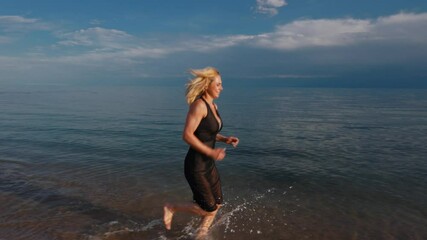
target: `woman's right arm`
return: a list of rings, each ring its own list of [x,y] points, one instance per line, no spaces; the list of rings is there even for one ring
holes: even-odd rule
[[[187,115],[186,121],[183,133],[183,140],[188,144],[194,149],[199,152],[208,156],[216,160],[222,160],[225,156],[225,149],[217,148],[218,149],[213,149],[201,142],[194,134],[197,128],[201,121],[207,114],[207,109],[202,101],[196,101],[190,105],[189,111]]]

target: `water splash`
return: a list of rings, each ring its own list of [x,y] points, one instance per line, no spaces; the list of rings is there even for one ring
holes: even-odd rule
[[[293,187],[286,187],[287,196],[283,195],[284,189],[269,188],[261,192],[252,193],[248,196],[237,196],[226,202],[219,212],[216,219],[213,224],[206,239],[216,239],[229,238],[233,239],[242,236],[251,236],[259,238],[267,237],[269,229],[275,228],[277,224],[275,217],[271,215],[270,205],[276,206],[278,201],[282,200],[286,197],[291,196],[289,193],[294,190]],[[181,240],[192,239],[196,236],[201,219],[200,217],[192,217],[182,230],[168,233],[163,229],[163,223],[162,219],[155,219],[145,223],[139,223],[130,219],[111,221],[100,226],[95,230],[98,234],[87,239],[91,240],[104,239],[126,239],[127,236],[144,236],[149,235],[153,239],[158,239],[162,240],[169,239],[173,234],[173,239]],[[295,212],[294,209],[288,209],[286,213],[286,217]],[[281,216],[285,217],[285,211],[281,210]],[[291,202],[295,199],[289,199]],[[283,226],[287,226],[285,222]]]
[[[200,218],[194,217],[191,218],[191,219],[184,228],[181,232],[182,235],[177,237],[176,239],[178,240],[182,239],[186,239],[190,238],[191,239],[195,237],[200,223]]]
[[[237,234],[254,235],[263,235],[269,227],[270,228],[275,227],[276,221],[275,217],[270,216],[270,212],[269,205],[275,201],[279,202],[285,198],[283,191],[279,191],[275,188],[267,188],[264,192],[252,194],[250,198],[244,198],[237,196],[225,204],[217,217],[217,219],[212,226],[211,230],[212,234],[216,233],[225,237]],[[292,186],[287,189],[287,192],[292,191],[293,187]],[[285,217],[284,210],[282,216]],[[276,212],[281,210],[275,209]],[[274,206],[277,203],[273,203]]]

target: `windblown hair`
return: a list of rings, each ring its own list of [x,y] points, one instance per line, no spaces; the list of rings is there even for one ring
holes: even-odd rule
[[[214,79],[215,77],[220,75],[218,70],[215,68],[211,67],[207,67],[203,69],[190,69],[190,73],[195,77],[187,83],[186,86],[186,99],[188,104],[192,103],[206,91],[209,85]]]

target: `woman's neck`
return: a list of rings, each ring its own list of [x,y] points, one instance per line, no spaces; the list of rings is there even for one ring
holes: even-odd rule
[[[214,99],[208,94],[206,94],[206,93],[201,96],[210,104],[212,104]]]

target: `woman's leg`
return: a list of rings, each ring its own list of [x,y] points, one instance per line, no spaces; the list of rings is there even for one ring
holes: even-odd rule
[[[215,211],[211,212],[205,212],[207,213],[203,218],[197,234],[196,239],[204,239],[207,235],[209,229],[213,222],[218,211],[220,207],[220,205],[217,205],[217,209]]]
[[[196,215],[204,217],[202,223],[202,225],[206,225],[208,229],[210,225],[211,225],[214,218],[218,209],[212,212],[208,212],[204,210],[198,205],[194,203],[190,203],[172,204],[168,203],[164,205],[164,216],[163,218],[166,229],[170,230],[171,228],[172,219],[175,212],[179,211],[180,212],[185,212]]]
[[[163,220],[165,225],[165,227],[168,231],[169,230],[171,229],[171,225],[174,212],[171,204],[165,204],[163,208],[164,212]]]

